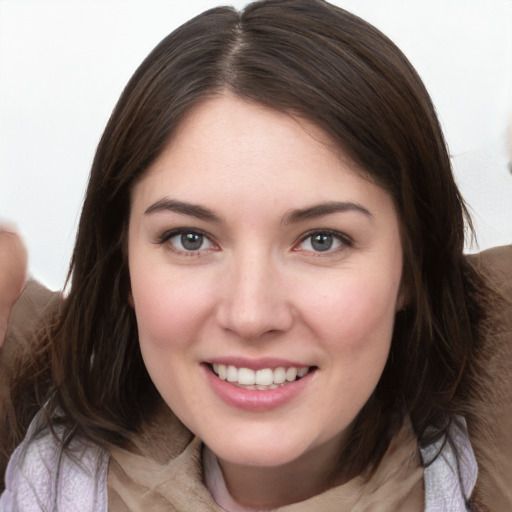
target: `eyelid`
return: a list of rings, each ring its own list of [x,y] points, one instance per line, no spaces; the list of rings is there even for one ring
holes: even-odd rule
[[[156,237],[154,243],[158,245],[164,245],[172,238],[178,235],[187,234],[193,234],[200,235],[208,240],[215,250],[219,248],[214,238],[209,233],[197,228],[180,227],[166,230]],[[193,250],[182,250],[176,247],[172,247],[169,243],[168,251],[169,250],[178,254],[194,255],[198,255],[202,252],[211,250],[213,248]]]
[[[308,239],[314,235],[322,234],[331,236],[337,239],[341,242],[344,247],[352,247],[354,244],[354,242],[351,237],[350,237],[344,233],[335,230],[329,229],[323,229],[313,229],[301,235],[297,242],[293,245],[293,250],[298,251],[302,250],[298,246]],[[323,255],[327,255],[335,253],[343,249],[337,249],[333,250],[319,251],[304,251],[306,252],[310,252],[320,256]]]

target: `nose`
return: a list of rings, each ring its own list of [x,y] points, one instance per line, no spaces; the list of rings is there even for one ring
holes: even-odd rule
[[[218,320],[221,327],[246,340],[257,340],[271,333],[275,334],[289,330],[293,324],[294,314],[292,306],[287,293],[286,280],[278,265],[271,258],[253,253],[242,257],[232,264],[223,281],[225,288],[222,294],[223,298],[218,308]]]

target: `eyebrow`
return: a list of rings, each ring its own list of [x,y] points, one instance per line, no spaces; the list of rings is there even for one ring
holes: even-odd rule
[[[288,212],[283,218],[284,225],[317,218],[335,213],[344,212],[358,212],[372,219],[374,218],[370,211],[361,205],[353,202],[327,202],[318,204],[302,209],[295,209]],[[221,218],[211,210],[205,207],[192,203],[164,198],[149,206],[143,214],[149,214],[168,211],[175,212],[212,222],[221,223]]]
[[[283,218],[283,223],[287,224],[294,223],[311,219],[315,219],[330,214],[342,212],[357,212],[363,214],[373,220],[373,215],[368,209],[357,203],[351,202],[327,202],[325,203],[320,203],[306,208],[290,210]]]
[[[195,217],[199,219],[214,222],[220,222],[221,218],[209,209],[202,206],[191,203],[165,198],[163,198],[150,206],[145,210],[144,215],[149,214],[168,211],[180,213],[186,215]]]

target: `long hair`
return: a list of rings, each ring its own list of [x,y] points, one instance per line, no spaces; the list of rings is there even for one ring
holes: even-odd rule
[[[124,443],[152,411],[160,398],[143,364],[138,342],[135,313],[128,303],[130,288],[126,248],[131,188],[166,146],[184,115],[195,105],[213,95],[227,92],[316,122],[364,174],[388,191],[395,203],[401,224],[404,261],[405,307],[397,315],[389,360],[375,392],[358,416],[342,458],[348,475],[358,474],[382,456],[389,440],[407,414],[421,442],[426,443],[445,434],[453,417],[463,412],[470,389],[467,377],[479,346],[473,322],[480,312],[467,289],[474,277],[462,257],[467,212],[453,178],[449,157],[435,110],[422,82],[402,52],[380,31],[352,14],[320,0],[262,0],[238,12],[230,8],[214,8],[194,18],[166,37],[146,58],[127,85],[104,131],[92,167],[70,268],[70,290],[57,326],[49,338],[53,384],[46,407],[49,417],[58,416],[74,430],[98,442]]]

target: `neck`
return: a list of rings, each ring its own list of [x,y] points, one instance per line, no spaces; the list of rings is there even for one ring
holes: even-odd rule
[[[228,512],[251,512],[271,510],[278,507],[305,500],[320,493],[341,482],[339,467],[339,449],[333,449],[332,444],[328,444],[316,449],[314,453],[309,453],[292,462],[278,466],[268,467],[249,467],[218,459],[208,447],[204,447],[203,459],[206,485],[212,494],[218,505]]]

